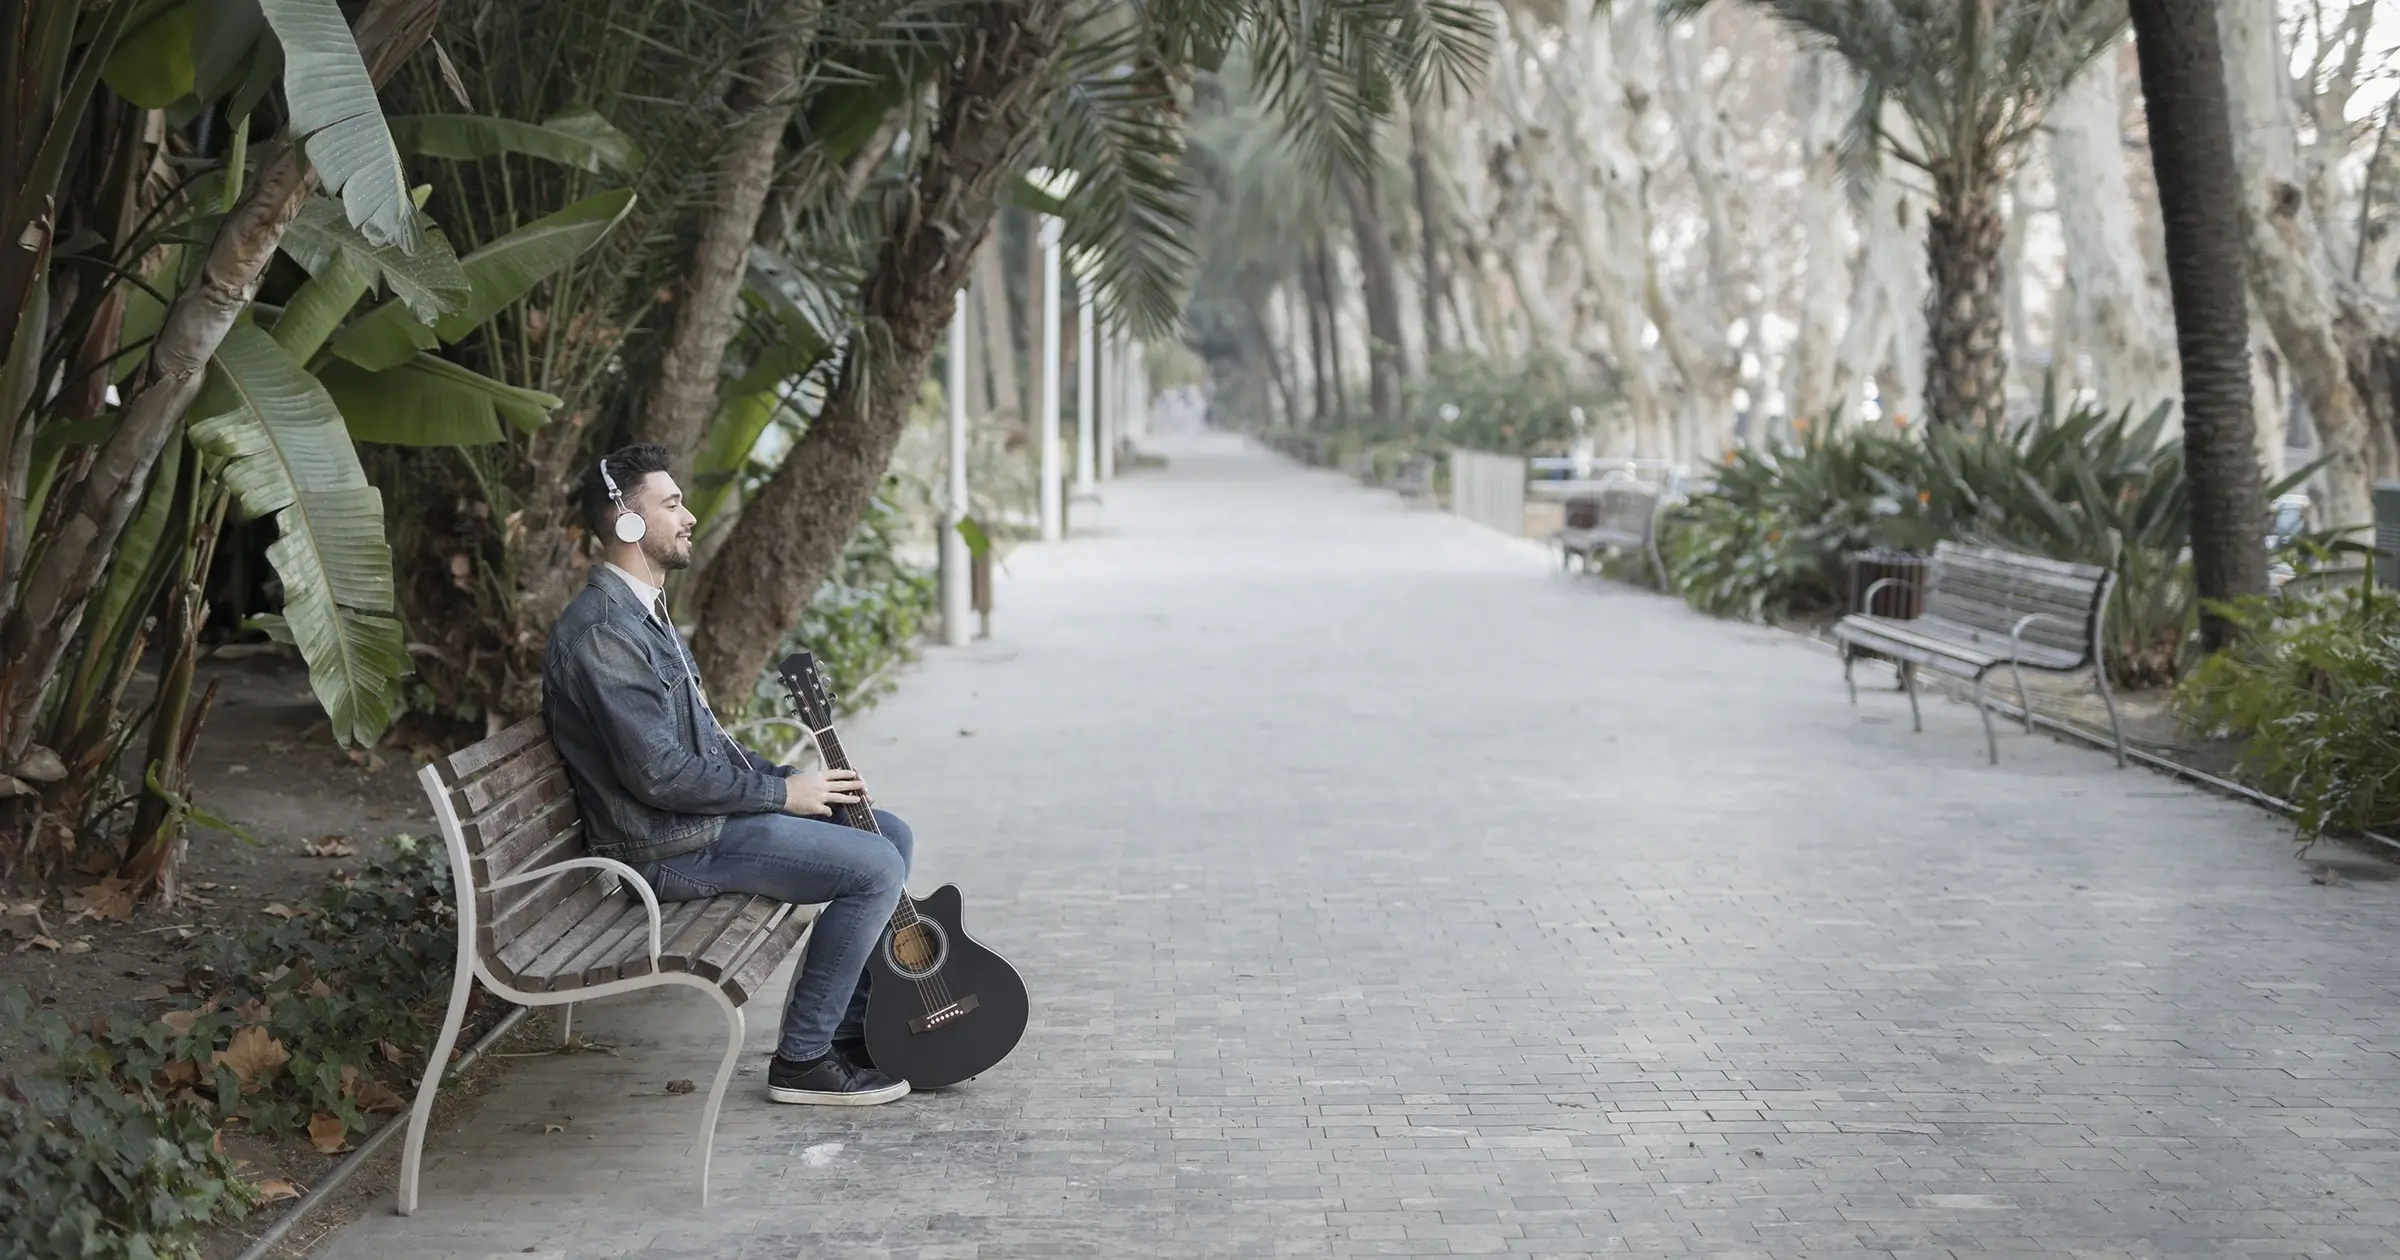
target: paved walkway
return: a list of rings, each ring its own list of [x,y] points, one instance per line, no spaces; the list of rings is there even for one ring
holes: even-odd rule
[[[328,1246],[329,1257],[1139,1257],[1496,1253],[1796,1256],[2400,1254],[2400,903],[2368,862],[2341,884],[2317,886],[2269,817],[2043,738],[2007,735],[1995,770],[1967,707],[1931,702],[1921,737],[1891,691],[1847,707],[1834,661],[1770,631],[1705,620],[1662,598],[1557,576],[1539,549],[1211,438],[1172,445],[1173,468],[1112,485],[1098,535],[1011,557],[993,641],[933,656],[848,741],[879,792],[923,837],[918,889],[959,881],[979,935],[1019,963],[1036,997],[1036,1023],[1009,1063],[963,1088],[853,1115],[769,1106],[755,1061],[726,1107],[713,1208],[694,1209],[685,1148],[699,1099],[659,1093],[713,1064],[714,1014],[684,994],[603,1004],[583,1020],[621,1056],[522,1060],[470,1131],[434,1148],[419,1216],[369,1215]],[[752,1024],[761,1057],[771,1041],[771,1002]]]

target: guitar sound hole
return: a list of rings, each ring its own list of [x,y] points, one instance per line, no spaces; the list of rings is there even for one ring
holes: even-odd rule
[[[947,935],[938,922],[931,919],[920,919],[914,923],[888,932],[883,943],[885,961],[897,974],[911,981],[924,980],[940,970],[948,951]]]

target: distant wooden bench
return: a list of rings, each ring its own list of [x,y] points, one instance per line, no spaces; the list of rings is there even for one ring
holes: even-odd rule
[[[1916,670],[1925,668],[1972,682],[1992,764],[1998,764],[1997,745],[1987,698],[1987,675],[1997,667],[2008,666],[2014,679],[2026,729],[2033,731],[2032,714],[2021,670],[2068,673],[2090,668],[2110,717],[2119,766],[2126,762],[2124,733],[2106,675],[2103,642],[2104,616],[2114,574],[2098,567],[1946,542],[1938,544],[1926,579],[1922,616],[1905,620],[1853,613],[1834,627],[1852,703],[1858,700],[1852,671],[1856,656],[1869,651],[1896,661],[1910,698],[1915,730],[1923,730],[1916,685]],[[1886,584],[1910,585],[1908,579],[1886,578],[1869,585],[1860,602],[1871,609],[1876,591]]]
[[[1606,482],[1595,492],[1570,496],[1563,501],[1563,526],[1552,535],[1552,542],[1559,547],[1562,570],[1572,558],[1588,573],[1597,554],[1610,549],[1638,550],[1645,554],[1663,590],[1668,586],[1667,575],[1656,545],[1656,523],[1664,499],[1658,487],[1628,477]]]
[[[1430,500],[1434,491],[1434,464],[1431,458],[1424,456],[1412,456],[1400,464],[1390,484],[1404,502],[1420,499]]]
[[[742,1007],[801,943],[817,909],[737,893],[661,906],[644,880],[629,865],[585,853],[582,820],[562,761],[541,719],[533,717],[426,767],[419,774],[446,843],[458,913],[458,965],[449,1008],[415,1100],[400,1172],[397,1209],[404,1215],[415,1211],[424,1135],[437,1088],[459,1035],[474,981],[520,1005],[562,1005],[561,1042],[571,1034],[572,1003],[660,985],[695,986],[715,999],[725,1014],[730,1037],[699,1125],[697,1170],[701,1200],[705,1205],[715,1123],[746,1032]]]

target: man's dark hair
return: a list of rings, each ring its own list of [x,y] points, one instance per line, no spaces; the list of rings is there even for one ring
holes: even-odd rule
[[[640,443],[622,447],[604,457],[608,475],[612,477],[629,504],[639,494],[648,475],[670,471],[671,456],[667,448],[656,443]],[[584,515],[586,527],[604,543],[614,539],[614,522],[620,513],[619,507],[609,494],[598,464],[594,464],[584,478]]]

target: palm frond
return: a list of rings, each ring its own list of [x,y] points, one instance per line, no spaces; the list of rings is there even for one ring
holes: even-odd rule
[[[1176,324],[1182,304],[1184,280],[1192,265],[1193,193],[1180,164],[1183,149],[1181,109],[1173,91],[1157,73],[1135,73],[1136,66],[1153,65],[1140,27],[1097,33],[1087,26],[1079,30],[1060,66],[1067,81],[1052,110],[1045,139],[1049,165],[1075,173],[1074,188],[1063,198],[1064,245],[1111,306],[1148,332],[1162,332]]]

